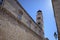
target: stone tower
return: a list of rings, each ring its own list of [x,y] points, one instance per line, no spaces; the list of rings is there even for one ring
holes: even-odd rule
[[[36,21],[39,26],[39,27],[43,29],[43,20],[42,11],[40,10],[37,11]]]

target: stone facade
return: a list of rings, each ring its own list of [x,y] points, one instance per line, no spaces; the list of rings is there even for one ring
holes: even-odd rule
[[[35,22],[24,9],[19,3],[17,0],[4,0],[2,4],[1,6],[0,4],[0,40],[44,40],[44,33],[42,28],[40,27],[39,26],[39,25],[35,23]]]
[[[54,11],[54,15],[55,15],[56,22],[58,33],[58,40],[60,40],[60,0],[52,0],[53,7]]]

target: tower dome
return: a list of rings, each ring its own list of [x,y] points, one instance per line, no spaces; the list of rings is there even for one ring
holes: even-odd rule
[[[36,11],[39,12],[43,12],[40,10]]]

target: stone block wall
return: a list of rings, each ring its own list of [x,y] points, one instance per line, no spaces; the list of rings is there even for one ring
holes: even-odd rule
[[[6,13],[2,11],[0,11],[0,40],[43,40],[33,32],[26,27],[25,28],[24,24],[20,23],[17,21],[12,17]]]

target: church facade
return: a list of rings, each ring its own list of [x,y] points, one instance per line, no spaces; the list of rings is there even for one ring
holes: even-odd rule
[[[1,0],[0,3],[0,40],[44,40],[44,33],[43,24],[43,20],[42,11],[40,10],[37,11],[36,22],[31,18],[31,17],[25,10],[17,0]]]

